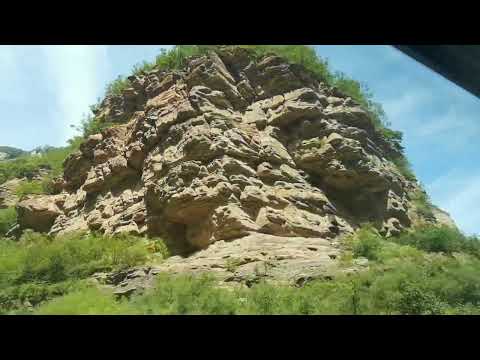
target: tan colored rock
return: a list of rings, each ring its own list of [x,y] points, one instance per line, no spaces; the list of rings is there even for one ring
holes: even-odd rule
[[[63,213],[57,205],[59,197],[58,195],[35,196],[28,198],[19,202],[16,207],[18,216],[18,222],[22,228],[26,228],[41,232],[45,232],[49,231],[57,217]]]
[[[123,119],[123,123],[92,136],[65,162],[63,204],[57,206],[59,212],[50,231],[55,234],[76,230],[100,231],[109,234],[128,232],[164,237],[179,249],[209,249],[226,240],[263,239],[245,241],[255,247],[275,241],[282,246],[271,245],[278,251],[292,242],[308,243],[312,239],[327,246],[340,236],[351,232],[363,221],[373,221],[382,224],[390,236],[400,228],[411,226],[410,184],[387,158],[398,149],[376,133],[368,113],[337,90],[318,83],[301,67],[289,64],[277,56],[265,56],[255,61],[246,50],[227,48],[186,60],[187,66],[179,71],[156,71],[132,77],[132,88],[126,89],[121,96],[110,96],[102,102],[99,111],[106,119]],[[292,244],[293,253],[305,254]],[[225,244],[227,251],[237,251]]]
[[[340,248],[337,243],[317,237],[284,237],[265,234],[255,233],[232,241],[219,240],[206,249],[186,258],[176,256],[168,259],[163,263],[152,268],[154,274],[165,272],[173,274],[194,273],[210,273],[227,283],[238,282],[249,286],[260,279],[273,282],[301,286],[314,279],[321,278],[331,278],[344,272],[339,263]]]
[[[445,211],[437,207],[433,207],[433,213],[436,220],[438,224],[444,225],[453,228],[457,229],[458,228],[455,222],[450,215]]]

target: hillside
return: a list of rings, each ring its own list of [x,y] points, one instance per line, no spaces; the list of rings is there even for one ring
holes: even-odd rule
[[[5,251],[20,261],[9,265],[19,273],[3,282],[3,298],[9,309],[31,308],[59,295],[66,296],[40,306],[40,313],[62,308],[68,312],[90,297],[103,298],[114,311],[139,313],[176,312],[162,300],[162,286],[169,287],[191,299],[186,312],[255,313],[444,313],[475,312],[480,298],[470,276],[480,273],[478,239],[462,235],[448,215],[433,205],[408,166],[401,144],[401,133],[390,130],[380,105],[373,102],[369,91],[342,74],[332,74],[324,61],[306,46],[180,46],[159,56],[155,63],[138,65],[130,77],[118,79],[108,86],[106,97],[92,108],[93,115],[79,128],[82,134],[63,149],[48,149],[37,158],[3,168],[4,180],[15,181],[25,175],[23,168],[44,169],[44,173],[22,180],[24,191],[8,190],[17,194],[14,214],[9,202],[3,233],[17,241],[5,241]],[[26,285],[46,281],[35,301],[14,291],[12,283]],[[464,287],[442,293],[442,284],[460,276]],[[45,264],[33,259],[33,251],[44,252]],[[234,298],[222,287],[232,287],[241,294]],[[131,298],[128,306],[115,300],[112,296]],[[293,295],[298,301],[292,309],[285,300]],[[246,305],[235,302],[237,297],[246,299]],[[432,284],[423,277],[430,273]]]
[[[0,146],[0,161],[3,160],[12,159],[20,156],[26,153],[25,151],[12,147],[4,146]]]

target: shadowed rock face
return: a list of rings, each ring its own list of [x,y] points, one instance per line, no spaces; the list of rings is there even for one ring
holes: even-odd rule
[[[100,231],[105,233],[130,232],[163,236],[179,248],[205,249],[215,241],[239,238],[254,233],[262,233],[276,236],[331,239],[353,230],[360,221],[374,221],[385,224],[384,233],[391,234],[410,224],[408,191],[415,187],[400,174],[386,156],[396,150],[375,131],[367,113],[351,99],[315,80],[299,66],[289,64],[277,56],[265,56],[255,62],[246,49],[224,50],[190,59],[183,72],[156,71],[142,77],[131,77],[132,88],[125,90],[123,95],[105,98],[96,115],[108,121],[123,121],[119,125],[89,137],[79,151],[65,160],[64,192],[56,197],[40,197],[37,201],[56,201],[55,207],[44,211],[54,218],[50,233],[55,234],[82,229]],[[31,201],[20,206],[35,209]]]

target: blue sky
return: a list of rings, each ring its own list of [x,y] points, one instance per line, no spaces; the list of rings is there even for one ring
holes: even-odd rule
[[[384,108],[393,129],[404,131],[404,145],[415,172],[435,203],[450,213],[461,229],[467,233],[480,233],[480,170],[478,156],[480,152],[480,119],[476,118],[480,111],[480,100],[432,71],[389,46],[346,46],[320,45],[315,47],[320,56],[328,59],[332,69],[342,71],[354,78],[367,84]],[[69,125],[79,123],[84,113],[88,113],[90,105],[104,94],[105,85],[120,74],[128,74],[133,65],[144,60],[153,60],[163,45],[142,46],[0,46],[0,145],[7,145],[29,150],[41,145],[61,146],[76,133]]]

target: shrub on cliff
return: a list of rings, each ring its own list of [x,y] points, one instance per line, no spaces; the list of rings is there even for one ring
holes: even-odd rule
[[[302,65],[308,71],[319,80],[336,87],[346,95],[352,98],[370,112],[375,127],[387,138],[401,142],[401,133],[387,129],[388,123],[381,105],[373,100],[373,95],[367,86],[349,77],[341,72],[332,72],[327,61],[318,56],[313,47],[304,45],[238,45],[239,47],[248,48],[257,57],[272,53],[282,57],[291,63]],[[188,57],[203,54],[220,46],[213,45],[177,45],[169,50],[161,49],[154,62],[150,63],[145,61],[134,66],[131,72],[135,75],[140,75],[153,70],[169,70],[180,69],[185,66]],[[106,95],[120,95],[122,91],[131,86],[129,79],[120,76],[106,86]]]

